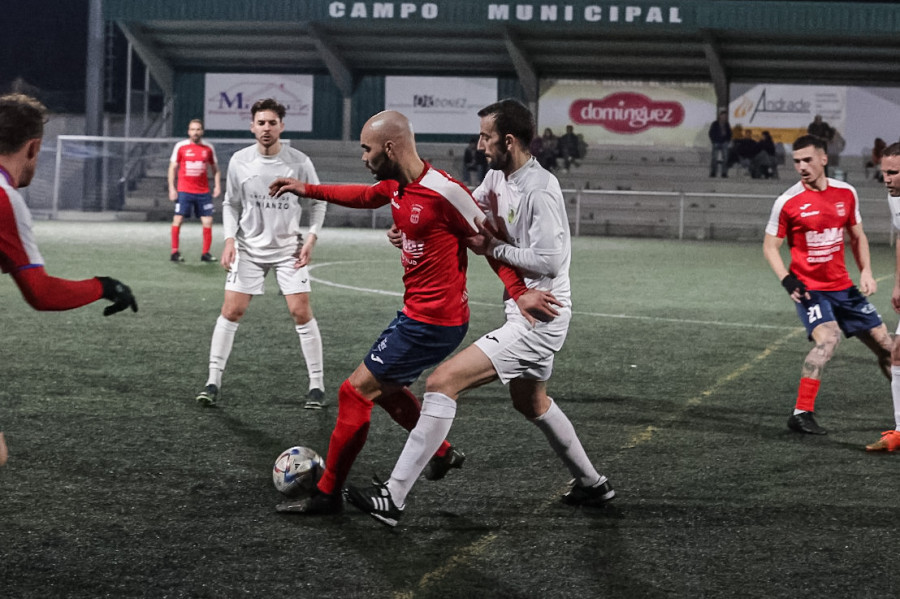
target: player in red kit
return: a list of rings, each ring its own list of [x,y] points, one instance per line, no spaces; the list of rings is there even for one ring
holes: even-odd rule
[[[804,361],[795,408],[787,425],[793,431],[810,434],[826,434],[826,430],[818,425],[814,417],[814,408],[823,370],[839,344],[841,332],[848,337],[856,336],[875,353],[882,372],[890,380],[891,352],[892,342],[882,319],[866,297],[876,292],[877,284],[872,274],[868,242],[862,226],[856,190],[848,184],[826,177],[827,141],[807,134],[793,143],[793,163],[802,180],[776,199],[767,227],[763,247],[764,256],[790,296],[814,346]],[[844,253],[844,235],[846,231],[860,274],[859,287],[854,286],[845,266]],[[790,269],[785,266],[779,250],[786,238],[791,250]]]
[[[403,309],[382,333],[359,366],[341,386],[338,395],[338,417],[329,445],[323,475],[311,497],[278,505],[278,511],[306,514],[336,513],[343,509],[342,489],[354,460],[366,441],[373,404],[381,405],[405,430],[413,430],[422,407],[407,387],[426,369],[440,362],[458,346],[467,332],[469,315],[466,287],[467,249],[465,239],[477,233],[484,216],[464,185],[419,158],[412,129],[405,115],[387,110],[372,117],[362,128],[360,139],[365,164],[379,182],[374,185],[306,185],[290,178],[274,181],[269,192],[276,197],[287,192],[356,208],[376,208],[390,203],[394,222],[401,233],[405,291]],[[551,319],[550,305],[556,301],[551,294],[527,289],[515,270],[493,263],[509,292],[533,318]],[[465,457],[444,441],[434,457],[458,467]]]
[[[128,308],[137,311],[137,304],[129,288],[115,279],[100,277],[77,281],[52,277],[46,273],[43,259],[38,249],[32,228],[32,217],[18,189],[29,185],[34,175],[43,137],[43,126],[46,119],[46,108],[35,99],[21,94],[11,94],[0,97],[0,270],[12,276],[27,303],[38,311],[59,311],[73,309],[101,299],[108,299],[114,303],[104,309],[104,315],[110,315]],[[3,434],[0,431],[0,466],[6,463],[8,453]]]
[[[213,263],[216,259],[210,252],[212,241],[213,207],[212,199],[220,196],[220,174],[213,146],[202,139],[204,131],[202,121],[197,118],[189,122],[188,139],[177,143],[173,149],[168,172],[169,199],[176,203],[171,229],[171,252],[170,259],[175,262],[183,261],[179,248],[180,240],[180,229],[184,218],[194,214],[200,218],[202,227],[202,248],[201,261]],[[210,195],[208,176],[210,170],[214,176],[214,188]]]

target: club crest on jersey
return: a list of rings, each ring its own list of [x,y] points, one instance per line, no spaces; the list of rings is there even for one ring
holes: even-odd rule
[[[411,209],[410,220],[411,223],[416,224],[419,222],[420,215],[422,210],[423,210],[423,206],[419,204],[414,204]]]
[[[837,202],[835,205],[836,210],[838,215],[842,217],[846,217],[846,208],[844,202]]]
[[[515,219],[516,214],[514,209],[510,208],[507,215],[507,219],[508,223],[513,223]]]

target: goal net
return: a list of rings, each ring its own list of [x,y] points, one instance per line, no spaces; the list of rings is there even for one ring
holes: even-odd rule
[[[160,212],[170,217],[173,209],[168,196],[167,173],[174,144],[186,138],[136,138],[60,135],[55,149],[47,148],[54,156],[41,156],[34,182],[28,189],[27,199],[33,212],[47,212],[52,219],[61,211],[101,212],[110,211],[150,214]],[[214,147],[222,175],[221,181],[223,194],[228,161],[235,152],[254,143],[253,137],[226,139],[205,138],[204,141]],[[282,143],[290,146],[290,140],[283,138]]]

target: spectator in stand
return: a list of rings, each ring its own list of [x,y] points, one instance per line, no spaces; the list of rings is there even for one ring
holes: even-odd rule
[[[479,185],[482,181],[487,171],[487,162],[484,151],[477,149],[477,136],[470,139],[464,154],[464,178],[467,185],[471,187]]]
[[[825,167],[825,173],[826,177],[832,175],[832,169],[838,165],[839,157],[840,153],[843,149],[843,138],[828,123],[824,121],[821,115],[815,115],[814,120],[807,126],[807,133],[825,140],[827,144],[827,150],[828,162]],[[839,141],[840,147],[835,144]]]
[[[869,167],[875,169],[874,179],[883,182],[883,174],[880,166],[883,152],[887,146],[886,141],[879,137],[874,140],[874,143],[870,159],[865,166],[868,172]]]
[[[762,131],[762,139],[758,143],[759,152],[752,158],[750,165],[750,173],[752,178],[776,178],[777,170],[776,146],[773,139],[768,131]]]
[[[545,129],[541,138],[541,151],[539,155],[539,162],[546,170],[554,170],[558,169],[557,159],[559,155],[558,139],[549,127]]]
[[[717,119],[709,127],[708,135],[712,145],[712,150],[710,168],[710,177],[716,176],[719,165],[721,165],[721,177],[726,178],[729,166],[729,149],[731,142],[733,133],[730,125],[728,121],[727,110],[720,108]]]
[[[760,143],[753,138],[753,133],[751,129],[743,129],[741,137],[736,137],[732,143],[728,161],[728,165],[739,164],[750,171],[752,161],[761,151]],[[736,126],[735,133],[739,132]]]
[[[559,137],[558,142],[559,155],[563,160],[563,168],[564,172],[568,173],[571,165],[579,166],[578,159],[582,158],[581,151],[581,141],[575,133],[572,125],[567,125],[565,134]]]
[[[815,115],[814,121],[809,124],[807,128],[807,133],[821,138],[829,142],[833,139],[835,130],[826,122],[823,120],[821,115]]]

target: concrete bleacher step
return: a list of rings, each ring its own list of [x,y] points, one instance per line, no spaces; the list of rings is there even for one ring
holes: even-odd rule
[[[566,194],[568,214],[580,234],[674,236],[680,223],[687,238],[760,239],[774,199],[797,181],[796,174],[789,162],[779,168],[780,179],[751,179],[745,169],[733,168],[728,178],[709,178],[709,152],[707,148],[620,147],[589,148],[586,156],[568,172],[555,171]],[[294,140],[292,144],[312,157],[321,181],[325,183],[373,183],[373,177],[361,162],[361,150],[357,141],[311,140]],[[147,164],[143,178],[128,192],[123,218],[169,221],[173,213],[166,182],[168,160],[167,156]],[[884,186],[866,175],[863,166],[848,158],[841,166],[848,181],[858,189],[867,232],[874,243],[890,240],[890,224],[884,207]],[[326,226],[388,227],[390,219],[390,210],[371,211],[329,206],[326,219]],[[423,159],[461,179],[463,146],[459,144],[419,142],[418,149]],[[221,220],[221,198],[217,198],[216,220]],[[639,192],[667,192],[674,195],[656,196]],[[223,161],[223,187],[226,176],[227,161]],[[574,222],[577,213],[581,216],[577,226]]]

